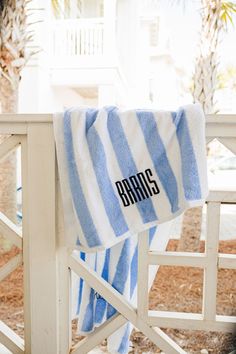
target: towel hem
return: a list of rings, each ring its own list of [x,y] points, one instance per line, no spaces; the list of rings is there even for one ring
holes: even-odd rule
[[[117,237],[117,241],[118,242],[114,243],[114,239],[112,239],[112,242],[105,244],[107,245],[94,247],[89,248],[84,246],[78,245],[77,246],[73,245],[69,245],[69,249],[72,251],[75,250],[88,253],[92,253],[106,250],[106,249],[111,247],[114,246],[120,242],[125,240],[126,238],[131,237],[136,234],[147,230],[153,227],[166,222],[170,221],[183,213],[188,209],[199,206],[203,206],[207,200],[203,199],[198,199],[200,200],[186,201],[186,202],[176,213],[169,215],[165,218],[144,224],[139,225],[137,228],[138,230],[131,233],[130,231],[119,237]]]

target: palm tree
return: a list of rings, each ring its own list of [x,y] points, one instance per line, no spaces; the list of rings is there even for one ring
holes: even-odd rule
[[[222,33],[227,27],[229,21],[233,23],[232,15],[236,10],[236,4],[225,0],[201,0],[202,6],[201,15],[202,21],[199,50],[199,54],[196,60],[194,76],[193,77],[194,84],[193,89],[193,94],[194,100],[200,102],[202,105],[206,114],[211,113],[216,113],[217,111],[216,103],[214,100],[214,94],[217,87],[218,59],[218,50]]]
[[[193,97],[195,102],[199,102],[202,104],[205,114],[213,113],[217,112],[216,102],[214,100],[214,95],[217,88],[218,58],[218,51],[220,40],[224,30],[226,30],[229,22],[233,23],[232,15],[236,12],[236,4],[230,1],[224,0],[201,0],[202,9],[201,10],[201,27],[199,49],[199,53],[196,59],[194,75],[193,76]],[[202,208],[194,208],[186,211],[183,218],[183,223],[181,237],[178,247],[178,251],[199,251],[202,219]]]
[[[17,113],[18,105],[18,91],[20,79],[20,74],[28,59],[32,53],[26,54],[26,46],[33,35],[28,32],[27,15],[27,6],[30,1],[28,0],[0,0],[0,93],[1,113]],[[0,166],[0,210],[6,214],[11,219],[15,221],[16,219],[16,157],[13,153],[9,158],[5,159]],[[6,137],[0,136],[0,143]]]

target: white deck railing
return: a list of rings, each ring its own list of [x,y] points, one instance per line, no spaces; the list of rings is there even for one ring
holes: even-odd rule
[[[81,57],[95,57],[104,55],[104,46],[105,40],[104,29],[105,27],[103,18],[96,18],[92,19],[80,19],[54,20],[51,25],[52,45],[51,47],[52,51],[52,55],[54,59],[62,58]]]
[[[1,321],[0,324],[0,342],[14,353],[21,354],[66,354],[70,352],[80,354],[88,352],[127,321],[131,322],[164,351],[169,354],[186,353],[161,330],[155,326],[201,330],[209,330],[231,332],[235,330],[236,316],[216,315],[217,272],[219,268],[236,269],[236,255],[218,254],[220,207],[222,203],[236,203],[236,191],[211,191],[207,201],[207,231],[205,253],[158,252],[148,251],[147,232],[140,234],[139,243],[138,309],[134,308],[113,288],[89,269],[83,261],[74,258],[62,244],[63,226],[61,215],[60,199],[51,114],[35,115],[0,115],[0,134],[11,134],[0,146],[0,159],[21,144],[22,168],[23,215],[22,230],[9,221],[4,215],[0,213],[0,231],[14,244],[23,250],[23,256],[19,255],[0,269],[0,281],[13,271],[23,260],[24,272],[24,341]],[[148,311],[148,268],[149,264],[201,267],[204,271],[203,306],[202,313],[197,314],[165,311]],[[74,347],[71,347],[70,294],[70,273],[71,269],[84,278],[95,290],[115,307],[120,312]],[[236,116],[232,115],[207,117],[207,143],[216,137],[232,151],[236,154]]]

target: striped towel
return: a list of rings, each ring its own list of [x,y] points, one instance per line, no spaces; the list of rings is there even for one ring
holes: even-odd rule
[[[141,110],[120,111],[115,107],[106,107],[99,110],[86,108],[66,110],[64,114],[55,114],[54,119],[54,127],[64,210],[67,245],[73,247],[77,246],[81,251],[92,252],[108,248],[132,235],[174,218],[188,208],[203,204],[208,191],[205,152],[205,119],[199,104],[185,106],[176,112]]]
[[[68,247],[80,250],[75,252],[115,288],[127,298],[135,303],[135,293],[137,278],[137,233],[149,229],[150,246],[158,236],[158,229],[188,208],[203,204],[208,192],[206,166],[205,141],[205,119],[200,105],[196,104],[182,107],[176,112],[145,110],[135,110],[121,111],[114,107],[106,107],[102,109],[80,108],[66,110],[64,114],[54,114],[54,128],[63,205],[66,236],[65,240]],[[78,303],[79,329],[80,333],[88,333],[115,314],[115,309],[80,279],[78,291]],[[112,335],[112,351],[126,354],[131,326],[128,324]]]
[[[127,300],[135,307],[137,306],[137,260],[138,262],[137,234],[127,239],[104,251],[100,251],[95,253],[87,253],[74,251],[76,256],[82,258],[94,270],[96,270],[97,274],[107,281],[117,290],[124,295]],[[78,318],[77,330],[78,334],[85,335],[92,331],[116,313],[115,309],[101,297],[82,279],[73,274],[72,281],[73,296],[72,299],[72,318]],[[119,353],[124,354],[128,353],[129,347],[129,339],[133,326],[129,323],[116,330],[113,334],[107,338],[107,348],[109,353]],[[149,234],[149,242],[151,250],[164,251],[168,242],[172,220],[159,225],[150,229]],[[157,270],[159,266],[151,265],[149,268],[149,290],[151,287],[156,275]]]

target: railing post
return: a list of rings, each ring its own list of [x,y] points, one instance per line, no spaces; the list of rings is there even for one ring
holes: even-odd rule
[[[217,265],[218,259],[218,245],[219,241],[220,219],[220,202],[207,202],[207,230],[205,246],[205,253],[207,257],[207,264],[204,270],[204,275],[203,298],[203,315],[205,320],[215,321],[216,311],[217,284],[218,269]]]
[[[64,236],[64,228],[62,204],[60,189],[59,184],[59,178],[57,169],[55,170],[57,171],[56,178],[56,231],[57,235],[58,257],[58,277],[59,299],[59,318],[58,316],[59,324],[59,354],[65,354],[69,353],[71,346],[72,341],[71,320],[71,273],[68,267],[68,250],[65,244],[63,236]]]
[[[25,171],[23,175],[23,220],[24,260],[25,320],[25,324],[26,354],[59,354],[58,295],[57,283],[58,281],[56,259],[56,224],[55,197],[55,152],[52,123],[28,123],[27,140],[23,146],[22,166]]]
[[[149,243],[149,230],[144,231],[138,234],[138,271],[137,294],[137,312],[140,318],[146,320],[147,318],[149,306],[149,291],[148,287],[149,279],[149,265],[148,261]]]

